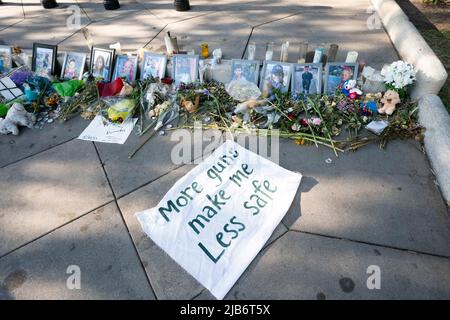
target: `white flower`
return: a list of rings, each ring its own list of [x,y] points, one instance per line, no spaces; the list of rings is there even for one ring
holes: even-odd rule
[[[394,62],[389,65],[384,66],[381,71],[381,75],[382,75],[385,83],[393,86],[398,89],[401,89],[409,85],[413,84],[416,78],[416,72],[413,66],[403,61],[399,60]]]

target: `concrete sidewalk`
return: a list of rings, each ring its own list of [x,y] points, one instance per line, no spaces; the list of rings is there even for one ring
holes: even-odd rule
[[[178,166],[170,161],[171,148],[176,144],[167,136],[156,136],[130,161],[127,156],[140,140],[133,132],[125,145],[99,144],[75,139],[89,123],[78,117],[63,124],[48,124],[41,130],[22,129],[19,137],[0,135],[0,299],[209,299],[214,298],[143,233],[134,213],[154,206],[178,179],[191,169],[192,165]],[[282,140],[280,144],[280,166],[304,174],[304,179],[293,205],[264,248],[228,294],[227,299],[450,299],[450,218],[421,145],[413,141],[394,141],[383,151],[375,145],[368,146],[355,153],[347,153],[336,158],[329,149],[297,146],[292,141]],[[278,48],[282,41],[291,41],[290,62],[296,61],[296,43],[307,39],[311,43],[337,43],[340,47],[339,61],[344,59],[347,50],[356,50],[369,65],[378,67],[399,58],[383,29],[368,30],[369,1],[221,0],[191,0],[192,11],[176,12],[170,0],[121,0],[121,10],[105,11],[100,1],[59,1],[61,9],[43,10],[35,0],[5,1],[0,10],[0,42],[19,45],[30,50],[33,42],[59,44],[58,51],[89,51],[81,31],[67,29],[67,7],[73,4],[81,8],[81,24],[89,29],[97,46],[104,46],[119,41],[125,49],[149,48],[160,53],[164,51],[163,37],[166,30],[177,35],[183,48],[199,50],[199,42],[208,41],[211,51],[219,46],[224,51],[224,59],[239,58],[245,54],[248,41],[257,41],[257,59],[263,59],[265,41],[274,41]],[[381,290],[368,290],[366,268],[375,264],[381,268]],[[67,290],[68,265],[78,265],[81,270],[81,290]]]

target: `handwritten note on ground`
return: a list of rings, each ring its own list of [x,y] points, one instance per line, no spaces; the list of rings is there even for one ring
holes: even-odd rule
[[[121,124],[112,123],[108,121],[104,121],[100,115],[97,115],[91,122],[88,126],[81,134],[78,139],[91,141],[98,142],[111,143],[124,144],[132,130],[138,118],[129,118]]]

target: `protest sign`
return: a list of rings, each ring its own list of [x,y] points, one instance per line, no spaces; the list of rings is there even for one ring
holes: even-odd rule
[[[145,233],[158,245],[217,298],[222,299],[231,288],[265,244],[290,207],[298,189],[302,175],[289,171],[266,159],[240,146],[229,139],[210,156],[175,183],[156,207],[137,213],[137,217]]]

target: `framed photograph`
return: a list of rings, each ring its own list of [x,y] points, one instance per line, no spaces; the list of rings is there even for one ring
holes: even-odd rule
[[[303,64],[294,64],[293,67],[292,79],[291,88],[291,93],[293,97],[306,97],[312,94],[320,94],[322,91],[322,63],[307,63]]]
[[[0,45],[0,74],[8,72],[12,67],[12,51],[11,47],[2,45],[1,47]]]
[[[167,63],[167,56],[163,54],[157,54],[149,52],[145,52],[143,61],[142,65],[141,80],[147,79],[148,77],[152,76],[156,78],[163,79],[165,76],[166,67]]]
[[[48,77],[54,74],[56,62],[57,54],[57,45],[52,45],[37,43],[33,43],[32,65],[32,69],[38,76]]]
[[[65,53],[63,66],[62,67],[61,78],[69,80],[73,79],[77,79],[81,80],[82,79],[85,66],[86,58],[86,54],[73,52]]]
[[[90,62],[90,66],[89,70],[92,75],[96,78],[102,78],[107,81],[110,81],[112,73],[113,62],[114,58],[115,50],[113,49],[106,49],[95,47],[93,47],[91,51]]]
[[[292,64],[288,63],[273,61],[265,61],[264,64],[260,81],[260,88],[264,96],[269,98],[269,100],[273,100],[275,97],[273,92],[273,88],[285,93],[288,91],[292,73]]]
[[[260,62],[256,60],[246,60],[232,59],[232,68],[231,77],[230,81],[244,79],[248,81],[252,82],[258,85],[259,76],[259,72]]]
[[[196,81],[198,78],[198,71],[199,55],[173,54],[172,69],[172,77],[176,84],[183,83],[190,83]]]
[[[131,83],[136,79],[138,63],[138,57],[124,54],[125,55],[118,55],[116,58],[113,80],[119,78],[125,78],[127,82]]]
[[[358,67],[358,63],[327,63],[325,68],[326,72],[325,77],[324,94],[334,94],[336,91],[341,89],[343,84],[346,80],[354,79],[355,80],[357,79]]]

